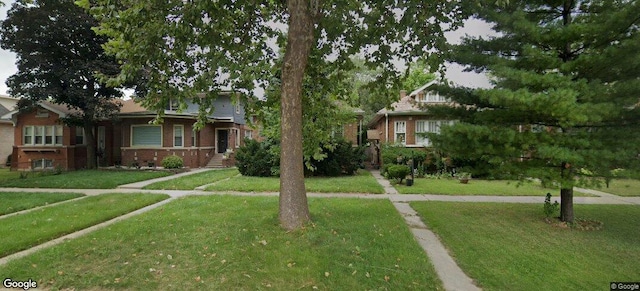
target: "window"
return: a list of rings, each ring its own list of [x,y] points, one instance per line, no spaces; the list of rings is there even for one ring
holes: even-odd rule
[[[54,127],[52,126],[46,126],[45,129],[45,144],[53,144],[54,142]]]
[[[33,145],[33,141],[34,127],[32,126],[25,126],[23,130],[23,144],[26,145]]]
[[[35,126],[35,133],[34,144],[39,145],[43,145],[44,143],[44,126]]]
[[[447,102],[446,98],[442,96],[435,92],[424,92],[424,94],[419,94],[418,97],[419,95],[418,101],[421,102]]]
[[[162,147],[162,126],[158,125],[136,125],[132,126],[131,141],[131,146],[149,146]]]
[[[171,111],[178,111],[179,109],[179,104],[178,100],[172,99],[170,99],[168,104],[167,105],[166,110]]]
[[[416,144],[426,146],[431,146],[431,141],[423,133],[440,133],[440,129],[442,125],[448,125],[453,124],[453,121],[441,120],[417,120],[416,123]]]
[[[76,145],[80,145],[84,144],[85,141],[84,136],[84,128],[80,127],[81,126],[76,126],[75,135],[75,143]]]
[[[183,147],[184,145],[184,126],[182,125],[174,125],[174,147]]]
[[[55,144],[61,145],[63,142],[63,127],[61,126],[55,126]]]
[[[62,126],[25,126],[23,130],[23,145],[62,145]]]
[[[35,159],[37,160],[32,160],[32,169],[48,169],[53,168],[53,160],[47,159]]]
[[[246,139],[248,139],[252,140],[253,138],[253,132],[250,130],[245,130],[245,134],[244,134]]]
[[[191,145],[192,147],[196,147],[197,145],[197,131],[194,129],[192,132],[191,141],[192,141]]]
[[[240,141],[241,143],[240,136],[241,136],[240,133],[240,129],[236,129],[235,128],[236,132],[235,146],[236,148],[240,147]]]
[[[239,101],[237,101],[235,105],[235,108],[236,114],[240,114],[241,112],[241,105]]]
[[[36,109],[36,118],[45,118],[49,117],[49,111],[45,109],[41,108],[37,108],[39,109]]]
[[[395,124],[395,142],[404,145],[406,145],[406,122],[404,121],[396,121]]]

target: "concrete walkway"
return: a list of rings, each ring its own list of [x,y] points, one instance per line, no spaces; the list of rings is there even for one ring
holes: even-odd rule
[[[423,222],[416,211],[407,203],[400,198],[405,195],[400,195],[396,189],[391,185],[389,180],[383,178],[379,171],[373,170],[370,172],[380,185],[384,188],[386,193],[396,209],[404,219],[414,236],[416,240],[426,253],[434,267],[437,274],[446,290],[482,290],[474,284],[472,279],[466,275],[449,254],[446,248],[438,238]],[[417,198],[424,198],[419,196]]]
[[[389,181],[383,178],[379,171],[374,170],[370,172],[384,189],[385,194],[324,193],[306,193],[310,197],[316,197],[327,198],[331,197],[373,199],[389,199],[405,220],[417,241],[429,257],[446,290],[480,290],[466,274],[459,267],[435,234],[424,224],[415,210],[410,207],[409,202],[416,201],[485,202],[512,203],[543,203],[545,197],[539,196],[460,196],[421,194],[399,194]],[[249,196],[278,196],[279,192],[240,192],[228,191],[217,193],[204,191],[200,187],[195,190],[142,190],[143,187],[150,184],[208,171],[214,169],[196,169],[189,172],[120,186],[116,189],[54,189],[32,188],[0,188],[0,192],[66,192],[81,193],[87,195],[97,195],[107,193],[149,193],[168,194],[170,198],[116,218],[50,241],[24,251],[0,258],[0,265],[35,252],[41,249],[55,245],[70,239],[75,238],[112,224],[161,206],[178,198],[191,195],[226,195]],[[595,190],[576,188],[576,191],[595,195],[599,197],[574,197],[574,204],[630,204],[640,205],[640,197],[623,197]],[[43,206],[48,207],[59,203]]]

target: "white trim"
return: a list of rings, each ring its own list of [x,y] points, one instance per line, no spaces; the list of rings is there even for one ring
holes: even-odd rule
[[[407,121],[395,121],[394,124],[394,143],[399,143],[403,145],[407,145]],[[404,134],[404,139],[399,141],[398,140],[398,134]],[[402,131],[398,130],[402,128]]]
[[[184,144],[185,139],[184,137],[185,133],[184,129],[184,125],[180,124],[174,124],[173,129],[173,141],[172,139],[173,147],[175,147],[180,148],[185,147],[185,142]],[[176,133],[178,132],[177,128],[180,128],[180,131],[181,145],[176,145]]]
[[[56,140],[58,129],[64,130],[61,125],[25,125],[22,129],[21,137],[23,146],[34,147],[39,146],[37,147],[46,146],[44,147],[61,146],[63,143],[62,137],[59,144]],[[32,140],[28,143],[26,141],[26,132],[28,127],[32,130],[28,137]],[[36,129],[39,129],[41,132],[39,136],[36,136]],[[36,143],[36,137],[41,138],[41,143]],[[51,137],[51,142],[47,142],[47,137]],[[47,134],[47,130],[49,130],[49,134]]]

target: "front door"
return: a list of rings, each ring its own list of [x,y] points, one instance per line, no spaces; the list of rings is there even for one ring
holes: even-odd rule
[[[229,130],[226,129],[222,130],[217,130],[217,153],[225,153],[228,147],[228,131]]]

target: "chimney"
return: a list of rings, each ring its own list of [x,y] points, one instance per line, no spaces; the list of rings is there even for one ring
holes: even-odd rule
[[[407,91],[405,90],[400,90],[400,99],[402,99],[406,97],[407,93]]]

